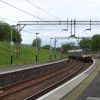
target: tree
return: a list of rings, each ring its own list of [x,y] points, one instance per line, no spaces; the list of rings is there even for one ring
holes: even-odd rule
[[[50,45],[45,45],[41,47],[44,49],[50,49]]]
[[[12,30],[12,34],[13,40],[15,43],[20,43],[22,41],[21,36],[16,29],[13,28]]]
[[[97,51],[99,48],[100,50],[100,35],[94,35],[92,38],[92,46],[91,44],[92,50]]]
[[[33,47],[36,47],[36,44],[37,44],[37,48],[40,49],[42,40],[38,37],[36,39],[33,40],[32,45]],[[37,42],[37,43],[36,43]]]
[[[11,39],[11,28],[9,24],[5,23],[0,23],[0,41],[10,41]],[[15,28],[12,28],[12,38],[13,42],[17,43],[15,42],[21,42],[22,41],[20,33],[19,35],[18,32]]]
[[[73,48],[72,47],[71,44],[63,44],[61,48],[62,48],[64,53],[65,53],[69,52],[67,51]]]
[[[79,44],[82,49],[89,48],[91,49],[91,39],[87,39],[83,38],[80,42]]]

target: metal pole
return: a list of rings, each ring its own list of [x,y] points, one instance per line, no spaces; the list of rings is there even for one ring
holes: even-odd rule
[[[91,30],[91,18],[90,20],[90,32]]]
[[[10,46],[10,64],[13,64],[13,60],[12,51],[12,26],[10,26],[11,31],[11,35]]]
[[[50,61],[51,59],[51,37],[50,39]]]
[[[63,58],[63,51],[62,50],[63,50],[62,46],[62,42],[61,44],[61,59]]]
[[[51,43],[51,39],[52,39],[54,38],[50,38],[50,61],[52,58],[52,50]]]
[[[72,19],[71,21],[71,37],[72,35]]]
[[[74,35],[75,37],[76,25],[76,20],[74,18]]]
[[[54,51],[55,55],[54,53],[55,59],[56,61],[56,38],[54,38]]]
[[[68,17],[67,19],[67,32],[68,30]]]
[[[78,37],[78,50],[79,48],[79,42],[80,44],[79,35]]]
[[[37,35],[40,33],[36,33],[36,61],[37,63],[39,59],[38,58],[38,50],[37,39]]]
[[[37,56],[37,32],[36,35],[36,63],[38,61]]]

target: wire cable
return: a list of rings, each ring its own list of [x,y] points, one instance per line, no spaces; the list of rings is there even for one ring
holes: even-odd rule
[[[30,1],[28,0],[24,0],[26,1],[30,4],[34,6],[35,7],[40,10],[53,17],[54,18],[55,16],[55,18],[60,20],[62,19],[50,13],[45,10],[34,4]]]
[[[40,10],[53,17],[54,18],[55,16],[55,18],[60,20],[62,19],[50,13],[45,10],[34,4],[30,1],[28,0],[24,0],[26,1],[30,4],[37,8],[38,10],[38,19],[39,17],[39,10]],[[61,29],[63,29],[61,27],[57,26],[55,27],[57,27]]]
[[[39,18],[39,17],[32,14],[19,8],[10,4],[9,3],[2,0],[0,0],[2,2],[16,9],[29,15],[41,20],[44,21],[43,19]],[[63,29],[61,27],[57,26],[58,28]],[[41,9],[41,8],[40,7],[40,9]]]
[[[44,20],[28,12],[21,9],[10,4],[2,0],[0,0],[2,2],[18,10],[25,13],[38,19],[42,20]]]

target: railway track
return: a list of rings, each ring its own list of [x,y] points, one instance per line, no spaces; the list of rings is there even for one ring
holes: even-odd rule
[[[1,93],[0,91],[0,100],[34,100],[44,94],[53,89],[62,84],[67,80],[73,76],[75,74],[83,68],[84,64],[78,61],[70,61],[68,62],[61,67],[63,68],[60,68],[54,71],[38,77],[32,80],[31,78],[31,80],[27,80],[23,82],[9,86],[5,87],[0,89]]]

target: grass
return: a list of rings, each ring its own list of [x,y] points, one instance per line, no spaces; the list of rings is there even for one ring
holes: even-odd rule
[[[13,65],[25,64],[29,64],[34,63],[36,62],[35,58],[36,56],[36,52],[35,48],[31,47],[33,46],[25,45],[21,45],[20,49],[20,53],[19,57],[16,53],[16,46],[14,46],[16,45],[12,46],[13,54]],[[6,42],[0,42],[0,67],[5,67],[10,65],[10,44]],[[41,49],[39,52],[39,62],[46,62],[50,60],[50,51],[49,50]],[[57,55],[57,59],[60,59],[60,53],[58,52],[55,54]],[[54,60],[54,53],[52,53],[52,60]]]

